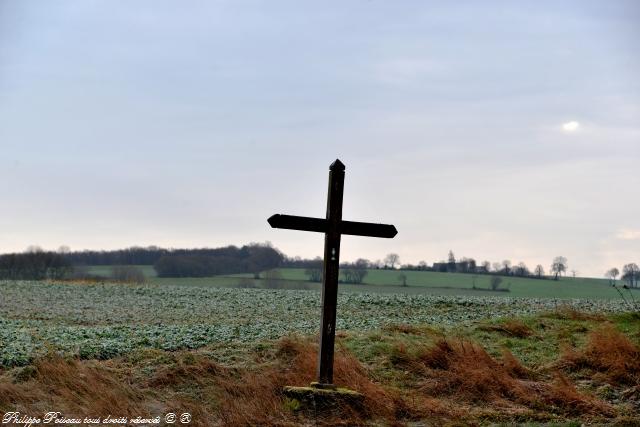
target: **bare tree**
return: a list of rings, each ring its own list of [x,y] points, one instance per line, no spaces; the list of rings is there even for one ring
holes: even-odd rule
[[[555,274],[554,280],[558,280],[558,276],[561,276],[567,269],[567,261],[566,257],[562,256],[558,256],[554,258],[554,259],[551,266],[551,272]]]
[[[502,263],[502,270],[505,275],[509,275],[511,272],[511,261],[509,260],[503,260]]]
[[[341,271],[342,276],[345,283],[357,284],[361,284],[368,273],[367,269],[370,265],[370,262],[368,260],[360,258],[351,264],[345,264]]]
[[[490,271],[490,267],[491,265],[489,261],[483,261],[481,265],[485,272],[489,272]]]
[[[622,276],[621,279],[626,280],[630,287],[637,287],[638,281],[640,277],[640,269],[636,263],[630,263],[623,266]]]
[[[501,278],[497,276],[493,276],[492,278],[491,276],[490,284],[491,288],[493,291],[497,291],[499,289],[500,285],[502,282],[502,278]]]
[[[320,257],[316,257],[308,268],[307,267],[303,273],[309,277],[309,281],[314,282],[322,282],[323,270],[322,272],[323,262]]]
[[[384,258],[384,262],[385,266],[389,266],[392,269],[394,269],[396,264],[399,263],[400,258],[398,254],[394,253],[390,253]]]
[[[405,287],[408,286],[407,283],[407,275],[403,273],[398,276],[398,280],[400,281],[401,285],[401,286]]]
[[[538,264],[535,268],[534,272],[537,277],[541,277],[545,275],[544,269],[542,265]]]
[[[516,267],[514,267],[513,271],[516,276],[522,276],[520,277],[529,276],[530,272],[528,268],[524,262],[520,262]]]
[[[610,280],[610,284],[615,285],[616,281],[616,278],[620,273],[618,269],[614,267],[615,268],[613,268],[609,270],[605,273],[605,277],[609,279]]]
[[[502,268],[502,264],[498,262],[493,262],[492,265],[492,270],[494,273],[498,273],[500,272]]]
[[[465,273],[471,273],[475,272],[476,268],[476,263],[475,259],[471,258],[464,257],[458,261],[451,264],[454,268],[453,269],[458,272]]]
[[[314,282],[321,282],[323,274],[322,273],[322,268],[320,267],[310,267],[306,269],[305,268],[304,274],[309,277],[309,281]]]

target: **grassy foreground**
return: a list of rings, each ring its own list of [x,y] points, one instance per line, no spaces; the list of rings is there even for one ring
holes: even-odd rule
[[[36,417],[55,409],[70,418],[99,417],[158,418],[162,426],[167,413],[190,413],[193,426],[402,425],[557,425],[578,426],[582,424],[629,426],[640,424],[640,316],[628,314],[605,316],[582,313],[566,307],[551,312],[524,318],[482,322],[448,331],[425,325],[390,324],[381,329],[364,332],[338,332],[335,367],[336,384],[364,393],[364,404],[361,408],[342,407],[326,413],[304,410],[298,402],[284,397],[281,392],[284,385],[306,385],[314,379],[317,350],[314,339],[308,336],[289,335],[280,339],[247,344],[232,343],[236,358],[221,360],[216,346],[190,350],[172,351],[144,348],[107,360],[83,360],[76,357],[62,357],[54,353],[37,358],[28,365],[0,370],[0,414],[16,411]]]
[[[510,425],[514,423],[561,425],[640,425],[640,318],[618,301],[524,299],[520,298],[340,293],[337,332],[336,383],[365,394],[363,407],[341,407],[330,413],[317,413],[282,395],[283,385],[306,385],[315,378],[319,293],[311,291],[240,289],[162,285],[82,284],[0,281],[0,416],[12,411],[41,418],[46,411],[59,411],[69,418],[99,417],[158,418],[158,425],[168,425],[163,418],[169,413],[190,413],[194,426],[401,425]]]

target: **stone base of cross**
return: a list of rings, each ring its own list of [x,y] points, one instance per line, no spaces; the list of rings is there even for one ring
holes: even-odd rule
[[[333,382],[333,368],[336,316],[337,296],[339,272],[340,242],[342,234],[388,238],[393,238],[398,232],[393,225],[369,223],[346,221],[342,221],[342,213],[345,166],[339,159],[330,165],[329,172],[329,184],[326,215],[325,219],[275,214],[268,219],[268,223],[274,228],[319,232],[325,234],[323,273],[323,281],[321,299],[321,314],[320,347],[318,365],[318,381],[311,384],[315,389],[335,389]]]

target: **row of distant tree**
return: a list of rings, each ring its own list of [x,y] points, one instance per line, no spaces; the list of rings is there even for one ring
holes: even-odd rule
[[[153,265],[159,277],[204,277],[223,274],[250,273],[254,274],[279,267],[303,268],[310,281],[320,282],[322,278],[322,259],[318,257],[312,259],[288,258],[268,242],[263,244],[254,243],[240,247],[230,246],[215,248],[181,249],[168,249],[155,246],[130,248],[107,251],[72,251],[63,246],[56,252],[43,250],[36,246],[29,247],[26,252],[0,255],[0,278],[24,280],[58,279],[73,276],[74,266],[78,273],[84,265],[114,265],[118,266]],[[351,263],[342,263],[340,280],[345,283],[362,283],[369,269],[413,270],[542,278],[557,278],[568,273],[567,259],[562,256],[555,257],[550,267],[551,276],[547,276],[542,265],[538,264],[532,271],[522,262],[514,265],[508,260],[491,263],[487,261],[478,264],[475,259],[466,257],[457,260],[452,250],[448,252],[447,261],[436,262],[430,266],[424,260],[416,265],[400,263],[399,254],[391,253],[381,260],[372,261],[361,258]],[[615,285],[618,276],[630,287],[637,287],[640,280],[640,270],[637,264],[630,263],[623,266],[622,271],[615,268],[608,270],[605,275]],[[570,271],[575,278],[576,270]]]
[[[494,262],[484,261],[479,264],[472,258],[464,257],[457,261],[454,254],[450,249],[447,261],[441,261],[433,264],[432,270],[442,272],[470,273],[479,274],[492,274],[506,276],[511,276],[535,278],[541,279],[548,278],[543,267],[540,263],[532,270],[523,262],[513,265],[510,260],[504,260],[501,262]],[[550,266],[550,273],[556,281],[561,276],[566,274],[568,270],[568,265],[567,258],[563,256],[557,256],[553,260]],[[577,271],[572,270],[573,277],[577,275]]]
[[[339,281],[342,283],[361,284],[368,273],[368,269],[379,268],[367,260],[362,258],[352,263],[345,262],[340,264],[340,274]],[[305,268],[304,272],[310,282],[321,282],[323,274],[323,260],[319,257],[312,259],[302,259],[297,257],[294,259],[286,259],[283,263],[283,267],[294,268]]]
[[[625,282],[628,287],[633,288],[637,288],[640,280],[640,267],[635,263],[631,263],[623,265],[621,279]],[[614,267],[605,273],[605,277],[609,279],[611,285],[615,285],[617,278],[621,273],[619,269]]]
[[[268,257],[272,259],[277,252],[278,263],[282,261],[285,257],[268,243],[261,244],[253,243],[239,248],[233,245],[215,248],[197,248],[193,249],[163,248],[155,246],[141,247],[136,246],[117,250],[97,250],[71,251],[62,246],[58,252],[62,254],[74,265],[154,265],[164,257],[203,257],[224,258],[234,264],[234,260],[255,257],[258,264],[266,262],[261,258]],[[255,266],[247,266],[251,270]],[[32,246],[28,251],[34,251]]]
[[[25,280],[60,279],[66,277],[74,278],[74,267],[80,273],[88,265],[111,265],[118,266],[153,265],[159,277],[203,277],[223,274],[254,273],[280,267],[285,257],[280,251],[274,248],[268,243],[263,244],[253,243],[242,247],[230,246],[218,248],[184,249],[164,249],[153,246],[148,248],[136,247],[126,249],[109,251],[89,251],[71,252],[65,247],[56,252],[44,251],[38,247],[30,247],[26,252],[0,255],[0,278],[6,279]]]
[[[548,279],[543,266],[539,264],[531,271],[523,261],[514,266],[509,260],[491,263],[487,261],[478,264],[475,259],[464,257],[457,261],[453,252],[449,250],[448,261],[435,262],[431,267],[423,261],[416,265],[408,264],[401,264],[399,255],[391,252],[382,260],[371,261],[361,258],[352,263],[341,263],[341,280],[346,283],[362,283],[368,269],[405,270],[431,271],[451,273],[484,274],[524,277],[543,279]],[[322,281],[322,259],[318,257],[311,260],[297,257],[285,259],[283,266],[289,267],[304,268],[306,274],[310,281]],[[554,258],[550,268],[553,278],[557,280],[559,276],[566,275],[568,267],[567,259],[561,255]],[[571,271],[575,278],[576,271]]]
[[[0,255],[0,279],[19,280],[31,280],[60,279],[66,277],[72,272],[73,268],[69,260],[61,254],[56,252],[34,251],[25,253]]]
[[[220,248],[204,253],[171,253],[163,256],[155,262],[154,267],[159,277],[205,277],[223,274],[252,273],[256,274],[262,271],[280,267],[284,259],[284,255],[269,244],[254,244],[239,247],[231,246]]]

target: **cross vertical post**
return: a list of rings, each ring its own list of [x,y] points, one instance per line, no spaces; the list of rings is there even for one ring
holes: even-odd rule
[[[347,221],[342,221],[342,212],[345,171],[345,165],[338,159],[330,165],[326,217],[322,218],[307,217],[277,214],[271,216],[268,221],[272,228],[276,228],[325,233],[323,276],[321,299],[322,306],[321,311],[320,345],[318,357],[317,382],[311,383],[314,388],[334,389],[333,380],[333,369],[338,285],[341,234],[387,238],[393,238],[397,233],[395,226],[388,224],[382,224]]]
[[[333,384],[333,367],[337,298],[339,267],[340,243],[341,239],[340,228],[342,217],[342,213],[345,166],[337,159],[330,167],[326,218],[328,227],[325,237],[322,293],[321,300],[322,307],[321,316],[320,345],[318,359],[318,386],[329,385]]]

